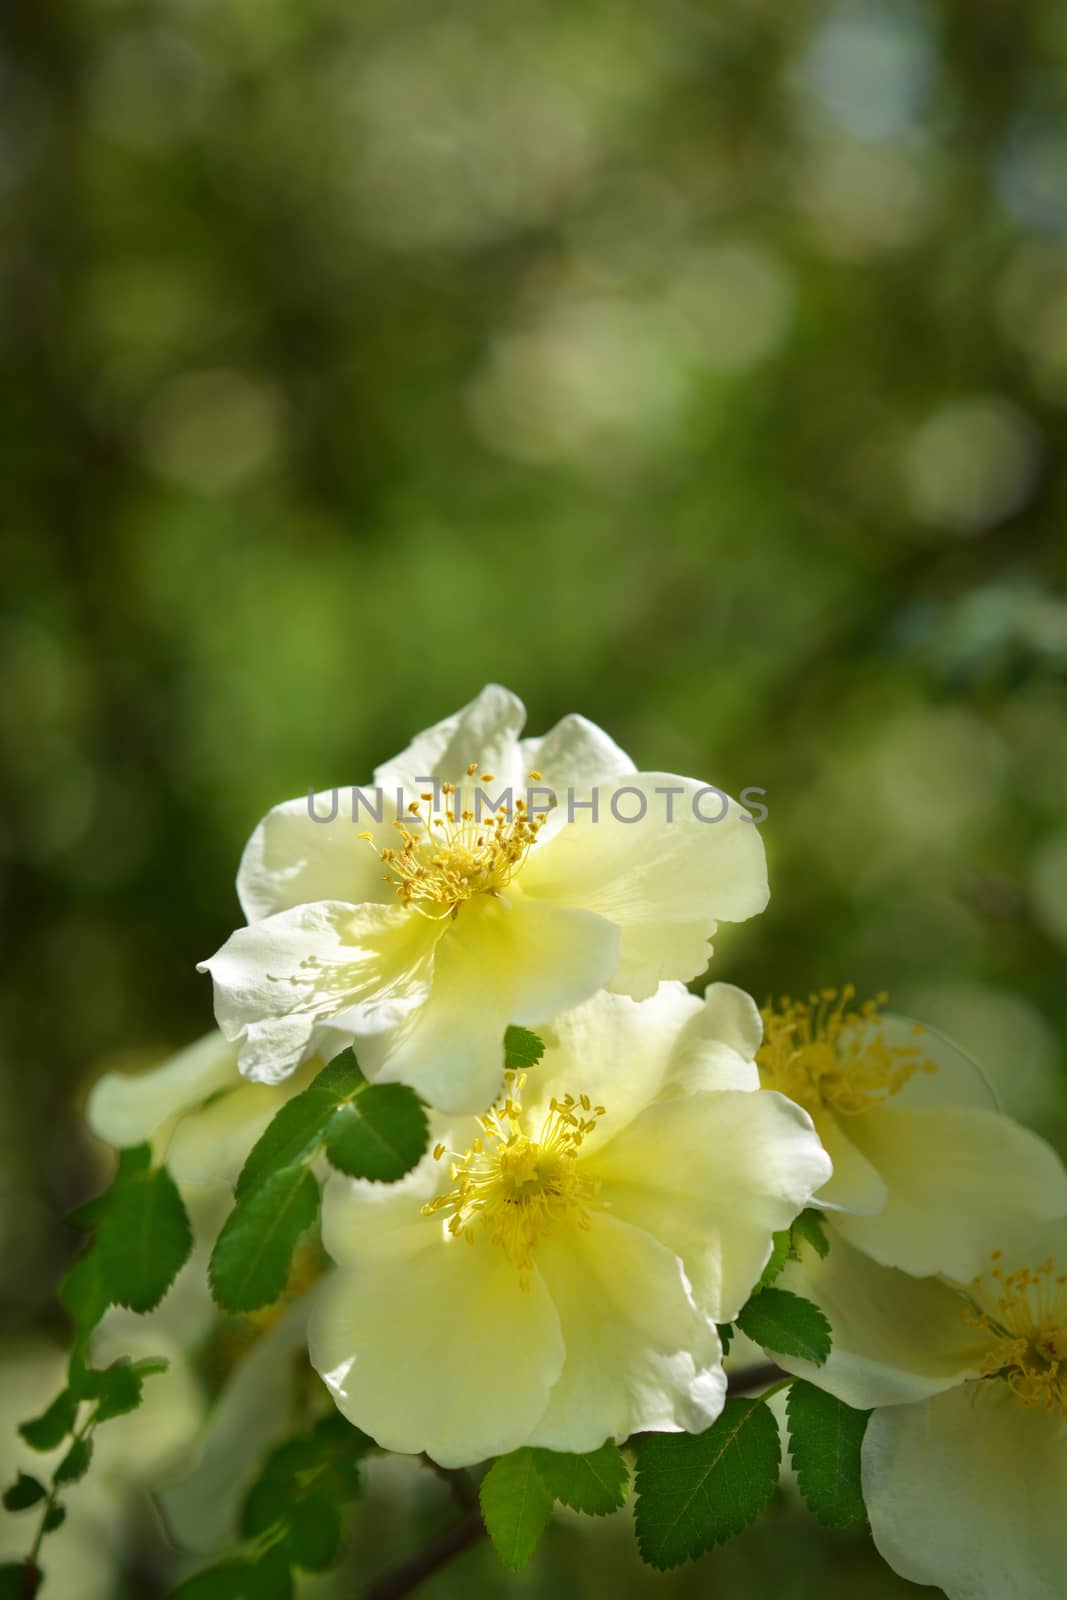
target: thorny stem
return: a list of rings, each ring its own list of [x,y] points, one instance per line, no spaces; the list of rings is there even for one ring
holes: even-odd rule
[[[461,1520],[438,1536],[410,1559],[373,1582],[365,1593],[365,1600],[400,1600],[455,1556],[478,1542],[486,1533],[473,1484],[467,1472],[444,1469],[424,1455],[423,1460],[447,1484],[463,1513]],[[759,1398],[766,1398],[793,1381],[774,1363],[764,1363],[729,1376],[727,1392],[730,1397],[759,1391]]]

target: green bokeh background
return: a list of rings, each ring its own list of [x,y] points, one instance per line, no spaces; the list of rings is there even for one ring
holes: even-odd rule
[[[211,1025],[209,985],[193,969],[235,925],[234,869],[247,832],[268,805],[312,787],[365,782],[373,765],[495,678],[524,696],[534,733],[575,708],[607,727],[640,764],[765,789],[773,901],[762,919],[722,934],[715,971],[760,996],[849,980],[947,1029],[983,1060],[1009,1109],[1065,1147],[1067,1010],[1067,604],[1064,600],[1067,400],[1067,13],[1052,0],[773,5],[770,0],[431,5],[430,0],[43,0],[8,17],[0,43],[0,241],[4,591],[0,604],[0,750],[4,765],[0,1288],[13,1351],[62,1332],[51,1292],[74,1243],[62,1214],[94,1184],[102,1159],[79,1130],[79,1103],[101,1068],[148,1063]],[[525,1577],[504,1583],[474,1554],[427,1595],[478,1592],[904,1595],[856,1536],[829,1537],[792,1509],[677,1581],[640,1573],[618,1528],[592,1538],[557,1529]],[[142,1531],[117,1553],[116,1594],[161,1594],[162,1557]]]

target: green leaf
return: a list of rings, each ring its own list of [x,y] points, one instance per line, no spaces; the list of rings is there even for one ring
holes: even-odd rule
[[[300,1479],[317,1473],[320,1463],[319,1452],[313,1440],[305,1436],[286,1441],[270,1453],[261,1471],[246,1495],[241,1514],[240,1531],[243,1538],[252,1539],[280,1524],[286,1523],[294,1500],[300,1492]]]
[[[243,1538],[253,1540],[272,1530],[283,1529],[293,1564],[306,1570],[321,1571],[334,1564],[341,1553],[343,1534],[339,1503],[352,1498],[361,1488],[358,1460],[374,1443],[339,1417],[322,1419],[309,1434],[286,1441],[271,1453],[245,1499],[241,1512],[240,1531]]]
[[[158,1305],[191,1252],[192,1239],[190,1223],[176,1185],[164,1167],[145,1170],[116,1183],[97,1232],[96,1243],[105,1288],[111,1300],[143,1314]]]
[[[236,1196],[241,1200],[275,1172],[311,1159],[325,1139],[327,1127],[335,1111],[350,1100],[366,1083],[351,1051],[345,1051],[320,1072],[309,1087],[282,1106],[250,1152],[236,1184]]]
[[[255,1569],[252,1561],[239,1559],[226,1561],[216,1566],[201,1571],[185,1581],[174,1591],[172,1600],[247,1600],[253,1591],[250,1586],[255,1580]]]
[[[795,1219],[791,1229],[794,1240],[804,1240],[814,1248],[820,1257],[825,1257],[829,1249],[829,1241],[822,1226],[825,1219],[823,1213],[815,1208],[807,1208]]]
[[[350,1176],[384,1182],[396,1182],[415,1166],[425,1151],[428,1138],[428,1125],[424,1109],[413,1090],[399,1082],[370,1086],[352,1103],[335,1111],[327,1131],[327,1156],[334,1167]]]
[[[18,1431],[21,1436],[30,1447],[38,1451],[48,1451],[60,1444],[73,1427],[78,1408],[78,1401],[68,1388],[57,1396],[40,1416],[20,1425]]]
[[[276,1300],[285,1288],[293,1253],[300,1237],[315,1221],[319,1203],[319,1187],[312,1173],[300,1162],[276,1172],[236,1203],[217,1240],[209,1264],[209,1276],[215,1300],[225,1309],[235,1313],[255,1310]]]
[[[504,1038],[504,1060],[505,1070],[522,1070],[536,1065],[544,1055],[545,1045],[537,1034],[523,1027],[511,1025],[506,1028]]]
[[[790,1454],[802,1496],[819,1520],[830,1526],[843,1526],[866,1515],[861,1486],[861,1447],[870,1412],[852,1408],[808,1381],[796,1380],[790,1387],[787,1403]]]
[[[315,1423],[311,1436],[320,1459],[328,1463],[329,1472],[338,1485],[338,1493],[341,1498],[350,1498],[361,1491],[362,1485],[360,1462],[365,1455],[378,1449],[376,1442],[335,1410]]]
[[[772,1234],[772,1251],[760,1277],[759,1283],[761,1287],[771,1285],[784,1268],[791,1254],[791,1233],[789,1229]]]
[[[574,1510],[596,1516],[606,1515],[624,1505],[629,1482],[629,1470],[617,1447],[609,1440],[597,1450],[584,1454],[572,1454],[535,1448],[532,1452],[538,1472],[553,1497]]]
[[[736,1319],[738,1325],[747,1336],[765,1349],[790,1355],[821,1365],[831,1352],[831,1331],[829,1323],[820,1309],[810,1301],[789,1291],[773,1288],[763,1288],[752,1297]]]
[[[72,1225],[86,1231],[96,1229],[106,1209],[109,1191],[104,1191],[69,1211],[65,1219]]]
[[[57,1467],[53,1476],[53,1482],[57,1484],[73,1482],[81,1478],[89,1467],[92,1456],[92,1441],[90,1437],[83,1437],[74,1440],[70,1448]]]
[[[723,1358],[727,1355],[729,1351],[735,1331],[733,1324],[727,1324],[717,1325],[717,1330],[721,1344]]]
[[[343,1527],[338,1506],[328,1493],[318,1492],[307,1496],[294,1504],[289,1517],[289,1549],[293,1564],[301,1569],[313,1572],[326,1571],[337,1562],[342,1552],[343,1542]]]
[[[154,1356],[141,1358],[130,1363],[134,1371],[140,1375],[142,1379],[146,1377],[163,1374],[170,1369],[170,1361],[168,1357]]]
[[[84,1397],[88,1371],[88,1349],[90,1337],[111,1303],[104,1283],[99,1254],[94,1242],[71,1266],[61,1280],[58,1289],[58,1297],[72,1319],[74,1337],[68,1365],[68,1389],[77,1400]]]
[[[288,1551],[284,1545],[276,1545],[263,1552],[253,1566],[253,1583],[248,1592],[248,1600],[292,1600],[293,1586]]]
[[[232,1558],[199,1572],[188,1579],[173,1592],[172,1600],[291,1600],[293,1591],[288,1557],[284,1546],[274,1546],[257,1558]]]
[[[695,1558],[745,1528],[767,1507],[777,1485],[780,1460],[779,1428],[771,1411],[760,1400],[727,1399],[723,1413],[709,1429],[699,1435],[649,1434],[639,1440],[637,1449],[635,1526],[641,1557],[655,1568],[666,1569]]]
[[[137,1174],[148,1171],[153,1163],[150,1143],[146,1143],[122,1148],[118,1154],[118,1160],[114,1176],[108,1188],[67,1213],[67,1219],[71,1224],[84,1230],[96,1230],[106,1213],[110,1199],[116,1188]]]
[[[94,1243],[75,1260],[59,1282],[58,1298],[72,1319],[76,1344],[82,1343],[99,1323],[111,1302],[104,1281],[99,1252]]]
[[[136,1410],[142,1402],[143,1394],[142,1379],[127,1362],[116,1364],[102,1372],[92,1373],[92,1386],[97,1398],[96,1422],[102,1422]]]
[[[6,1509],[14,1512],[31,1508],[46,1497],[47,1489],[34,1477],[20,1471],[15,1482],[3,1493],[3,1504]]]
[[[143,1401],[143,1378],[165,1370],[169,1363],[161,1358],[149,1358],[133,1363],[123,1357],[104,1370],[90,1370],[85,1376],[83,1387],[85,1398],[96,1400],[95,1421],[99,1423],[136,1410]]]
[[[512,1570],[518,1570],[529,1559],[551,1515],[554,1497],[540,1475],[532,1449],[522,1448],[495,1461],[482,1481],[479,1498],[483,1519],[492,1542],[503,1563]]]
[[[56,1530],[66,1519],[66,1510],[64,1506],[58,1503],[53,1503],[46,1512],[43,1524],[43,1530],[46,1534]]]
[[[43,1575],[40,1569],[30,1560],[22,1562],[5,1562],[0,1565],[0,1600],[33,1600],[39,1591]]]

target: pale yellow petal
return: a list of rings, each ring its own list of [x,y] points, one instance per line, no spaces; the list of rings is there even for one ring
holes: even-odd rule
[[[786,1370],[807,1378],[856,1408],[902,1404],[954,1386],[980,1370],[986,1343],[965,1319],[965,1301],[951,1288],[935,1278],[918,1278],[881,1266],[853,1248],[838,1234],[836,1218],[826,1229],[830,1247],[825,1259],[806,1246],[801,1262],[789,1262],[775,1283],[816,1303],[830,1320],[833,1347],[826,1363],[820,1367],[786,1356],[775,1357]]]
[[[527,715],[520,699],[500,685],[489,684],[466,706],[416,736],[403,752],[375,769],[375,782],[388,792],[400,785],[415,793],[428,777],[459,783],[471,762],[478,765],[478,775],[487,770],[504,785],[524,781],[525,773],[519,771],[518,738]]]
[[[328,1060],[354,1038],[357,1031],[391,1034],[428,996],[440,924],[412,915],[399,905],[354,907],[326,901],[287,910],[236,931],[213,957],[199,965],[214,981],[216,1019],[227,1038],[238,1042],[241,1073],[257,1082],[278,1083],[315,1055]]]
[[[395,897],[377,851],[398,841],[393,820],[405,812],[406,795],[398,806],[395,791],[376,794],[373,786],[361,786],[354,798],[352,785],[294,799],[272,809],[258,824],[244,849],[237,877],[237,895],[248,922],[255,921],[302,904],[323,901],[393,904]],[[364,831],[373,834],[373,843],[360,838]]]
[[[1042,1139],[997,1112],[967,1107],[889,1105],[849,1120],[849,1137],[885,1181],[889,1195],[883,1209],[870,1217],[839,1215],[834,1219],[842,1236],[883,1264],[917,1274],[942,1273],[965,1282],[977,1274],[1007,1228],[1020,1223],[1049,1219],[1067,1214],[1067,1173],[1055,1152]]]
[[[887,1198],[886,1182],[869,1160],[863,1155],[849,1136],[854,1119],[837,1117],[832,1111],[821,1109],[813,1113],[816,1129],[833,1165],[833,1173],[829,1181],[818,1193],[817,1204],[828,1209],[866,1215],[882,1211]],[[875,1110],[867,1115],[878,1115]]]
[[[504,1067],[503,1038],[508,1023],[535,1024],[587,998],[605,982],[617,963],[618,935],[612,924],[592,913],[542,905],[517,895],[481,896],[464,904],[437,944],[431,989],[425,1003],[395,1035],[355,1033],[356,1050],[365,1071],[378,1080],[407,1082],[434,1105],[447,1112],[481,1112],[500,1092]]]
[[[220,1032],[213,1031],[160,1065],[139,1074],[108,1073],[93,1086],[86,1107],[86,1120],[97,1136],[118,1147],[134,1145],[150,1139],[169,1119],[199,1104],[219,1090],[240,1084],[236,1049]]]
[[[646,1234],[601,1212],[593,1215],[588,1231],[570,1226],[541,1244],[536,1264],[558,1314],[566,1353],[563,1368],[530,1441],[554,1450],[580,1452],[596,1449],[608,1437],[621,1441],[636,1431],[702,1431],[720,1414],[726,1393],[720,1346],[714,1323],[694,1306],[678,1258]]]
[[[758,831],[735,801],[729,801],[721,821],[701,821],[694,808],[713,818],[721,808],[700,798],[701,784],[669,774],[633,773],[624,785],[598,785],[597,815],[575,808],[574,820],[556,828],[532,854],[522,873],[523,892],[555,904],[585,907],[617,923],[622,931],[622,961],[610,987],[640,1000],[652,994],[660,980],[696,978],[708,963],[710,938],[719,920],[742,921],[764,909],[768,896],[764,850]],[[671,798],[657,791],[669,788],[680,791]],[[618,819],[632,815],[639,819],[629,823]]]
[[[1022,1406],[1001,1381],[967,1384],[922,1403],[879,1410],[869,1421],[863,1445],[863,1489],[875,1544],[892,1569],[913,1583],[938,1586],[950,1600],[1062,1600],[1067,1591],[1067,1539],[1064,1535],[1064,1508],[1067,1504],[1067,1427],[1059,1414]]]
[[[309,1334],[309,1356],[343,1414],[387,1449],[408,1453],[425,1452],[444,1467],[466,1466],[512,1450],[529,1440],[563,1365],[564,1349],[556,1310],[536,1272],[524,1289],[516,1269],[503,1252],[481,1239],[471,1246],[462,1238],[398,1259],[380,1260],[371,1268],[345,1267],[324,1284],[313,1310]]]
[[[519,745],[521,770],[524,783],[532,771],[540,772],[544,785],[554,790],[565,809],[567,789],[583,795],[595,784],[607,778],[628,776],[636,770],[633,762],[607,734],[595,724],[579,714],[570,714],[559,721],[543,737],[523,739]]]
[[[807,1114],[789,1100],[770,1092],[727,1091],[683,1096],[653,1104],[583,1162],[583,1167],[600,1185],[600,1202],[614,1215],[648,1232],[681,1257],[699,1305],[717,1322],[730,1321],[750,1294],[769,1256],[774,1231],[787,1227],[826,1179],[830,1166]]]

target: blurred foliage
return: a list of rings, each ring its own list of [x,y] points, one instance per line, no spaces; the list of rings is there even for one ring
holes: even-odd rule
[[[1067,603],[1064,599],[1067,400],[1067,12],[1051,0],[855,0],[854,4],[745,0],[434,6],[427,0],[45,0],[9,8],[0,26],[0,241],[4,590],[0,606],[0,750],[6,775],[0,853],[4,922],[0,1232],[6,1309],[19,1329],[45,1326],[55,1275],[71,1250],[61,1211],[85,1192],[92,1155],[78,1130],[78,1097],[101,1066],[148,1061],[210,1025],[209,986],[193,970],[234,925],[233,872],[246,834],[266,806],[309,787],[367,780],[371,766],[495,677],[524,695],[534,732],[575,707],[607,726],[640,763],[767,789],[773,903],[758,923],[723,933],[716,971],[758,994],[850,980],[942,1024],[987,1061],[1007,1107],[1063,1142],[1067,1024]],[[812,1560],[796,1564],[766,1531],[713,1558],[737,1593],[897,1593],[861,1552],[809,1529]],[[586,1593],[563,1532],[536,1569],[543,1592]]]

